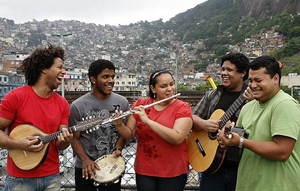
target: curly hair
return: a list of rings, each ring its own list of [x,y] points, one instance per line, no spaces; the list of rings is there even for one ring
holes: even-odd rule
[[[34,85],[38,80],[40,76],[43,69],[49,69],[54,63],[54,59],[57,58],[61,58],[64,62],[65,58],[65,53],[63,48],[61,47],[55,47],[48,43],[48,47],[46,48],[39,48],[34,51],[31,55],[24,60],[22,61],[21,68],[25,74],[25,78],[28,85]]]
[[[246,71],[246,73],[243,78],[244,82],[247,78],[248,80],[249,70],[249,64],[250,64],[249,60],[244,54],[240,53],[231,53],[224,55],[221,59],[221,66],[223,66],[223,64],[225,61],[229,61],[236,66],[237,70],[237,72],[242,73],[244,71]]]
[[[96,80],[97,78],[97,76],[105,69],[114,70],[115,72],[115,67],[113,63],[111,61],[103,59],[99,59],[95,61],[91,63],[91,64],[88,70],[88,76],[90,77],[93,76]],[[90,80],[91,83],[91,79],[89,78]]]

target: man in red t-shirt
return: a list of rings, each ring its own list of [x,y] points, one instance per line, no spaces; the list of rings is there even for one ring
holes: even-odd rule
[[[62,150],[68,147],[73,136],[68,130],[69,106],[67,101],[53,90],[57,88],[66,73],[64,66],[64,50],[59,47],[53,47],[50,43],[47,48],[40,48],[36,50],[27,58],[22,63],[22,68],[25,73],[25,78],[28,85],[17,88],[9,92],[3,99],[0,106],[0,127],[2,131],[0,131],[0,147],[8,149],[9,155],[7,158],[7,171],[8,175],[5,182],[5,190],[46,190],[48,189],[60,191],[59,159],[58,150]],[[52,134],[48,136],[52,138],[48,142],[45,135]],[[3,131],[8,130],[8,135]]]

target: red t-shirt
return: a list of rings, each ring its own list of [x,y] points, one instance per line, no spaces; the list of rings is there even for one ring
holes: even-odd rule
[[[43,98],[37,95],[34,91],[31,86],[24,86],[13,90],[8,93],[3,99],[0,106],[0,117],[7,118],[5,119],[13,120],[8,129],[9,134],[13,129],[19,125],[24,124],[30,124],[38,128],[46,134],[50,134],[56,132],[60,124],[68,125],[68,118],[70,113],[69,108],[69,104],[65,99],[55,92],[53,92],[52,96],[48,98]],[[23,177],[41,177],[51,175],[59,172],[59,159],[58,152],[55,146],[55,141],[51,141],[47,157],[43,164],[40,166],[30,170],[22,170],[17,167],[9,156],[7,158],[7,167],[6,171],[10,176]]]
[[[135,163],[135,169],[136,173],[143,175],[151,176],[164,177],[174,177],[188,172],[189,160],[188,162],[187,145],[185,140],[179,145],[175,145],[168,142],[163,139],[154,132],[152,131],[150,127],[142,122],[137,114],[133,114],[137,122],[136,129],[137,127],[137,151]],[[180,100],[176,100],[174,102],[162,111],[157,111],[154,107],[146,108],[146,112],[149,118],[167,127],[172,128],[174,124],[176,119],[187,117],[192,118],[191,109],[189,104]],[[153,103],[153,98],[140,98],[137,102],[133,104],[132,109],[137,106],[142,105],[147,105]]]

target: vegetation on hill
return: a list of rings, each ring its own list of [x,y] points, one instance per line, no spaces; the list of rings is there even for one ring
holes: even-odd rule
[[[297,15],[297,9],[300,5],[300,1],[290,0],[280,0],[276,1],[264,0],[254,0],[250,1],[244,0],[209,0],[195,7],[177,15],[168,21],[164,23],[160,20],[151,23],[141,21],[139,24],[145,28],[145,31],[141,38],[135,43],[146,45],[156,42],[154,40],[163,38],[159,31],[173,31],[176,36],[176,40],[186,43],[191,43],[201,39],[204,43],[204,49],[198,49],[196,53],[196,58],[201,60],[202,63],[195,63],[197,68],[204,68],[210,60],[218,59],[229,51],[228,45],[239,45],[252,35],[256,35],[274,28],[279,34],[284,35],[287,43],[283,48],[276,52],[271,53],[272,56],[288,64],[292,62],[294,66],[300,64],[300,60],[295,59],[300,51],[300,15]],[[204,51],[211,53],[215,54],[205,59],[200,58],[200,53]],[[171,44],[168,40],[166,43],[162,43],[159,47],[167,47]],[[160,58],[162,55],[158,55]]]
[[[199,72],[204,70],[210,63],[214,62],[229,51],[229,45],[240,45],[248,38],[252,35],[256,35],[274,28],[276,32],[285,37],[285,46],[279,50],[270,54],[285,64],[283,71],[283,76],[291,72],[300,74],[300,15],[298,15],[300,8],[300,0],[232,0],[207,0],[207,1],[195,7],[177,15],[165,23],[160,19],[154,22],[142,21],[122,27],[142,28],[143,33],[139,37],[133,44],[129,44],[128,50],[135,50],[142,46],[150,47],[158,42],[159,49],[168,49],[168,53],[162,53],[154,55],[154,60],[158,62],[169,57],[170,50],[178,54],[178,48],[173,41],[178,41],[178,44],[186,44],[186,50],[192,52],[195,56],[181,66],[194,65],[194,69]],[[37,30],[32,30],[28,33],[20,33],[15,34],[19,37],[28,39],[28,47],[38,46],[46,37],[41,29],[37,28]],[[194,46],[189,46],[197,41],[205,43],[203,47],[194,50]],[[80,43],[80,39],[76,39],[68,45],[76,47]],[[14,21],[7,19],[4,27],[14,25]],[[121,54],[120,46],[110,50],[117,54]],[[137,71],[140,71],[141,66],[146,64],[140,60]],[[86,35],[91,35],[92,31],[85,29]],[[208,57],[202,58],[201,53],[206,52]],[[143,55],[147,55],[147,50],[141,49]],[[113,26],[109,31],[114,31]]]
[[[254,0],[250,1],[244,0],[209,0],[192,9],[177,15],[169,21],[165,23],[164,28],[168,30],[173,30],[177,35],[177,39],[181,40],[187,43],[202,39],[204,42],[206,51],[215,53],[215,57],[209,57],[210,60],[221,57],[227,50],[224,45],[228,45],[241,44],[245,39],[269,30],[274,27],[276,32],[286,37],[286,45],[279,50],[271,53],[276,59],[282,61],[285,65],[282,75],[286,75],[291,72],[300,74],[300,15],[298,15],[300,2],[295,0],[281,0],[277,1],[261,0]],[[207,89],[209,84],[198,85],[197,89]],[[290,88],[282,87],[287,93],[291,92]],[[194,69],[201,68],[201,65],[196,64]],[[201,49],[196,52],[201,52]]]

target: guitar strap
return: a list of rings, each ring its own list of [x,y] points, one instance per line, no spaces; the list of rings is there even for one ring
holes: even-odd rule
[[[227,159],[234,162],[239,162],[241,158],[242,154],[242,151],[244,151],[240,148],[236,147],[228,147],[227,150],[227,157],[228,157]]]
[[[239,148],[238,146],[230,146],[232,147],[228,147],[227,150],[228,160],[236,162],[239,162],[241,158],[243,150],[243,148]],[[233,129],[233,132],[237,133],[240,136],[244,136],[242,137],[248,138],[248,133],[246,133],[244,129],[236,127],[236,128]]]
[[[241,91],[237,93],[230,93],[224,89],[226,88],[224,87],[222,95],[218,103],[215,108],[215,110],[217,109],[221,109],[225,111],[231,106],[240,95],[244,93],[244,92],[248,86],[248,85],[244,83]],[[227,149],[226,156],[227,160],[235,162],[239,162],[243,150],[237,147],[228,147]],[[242,107],[245,103],[241,105],[240,109],[238,109],[230,119],[231,122],[236,122],[239,114]],[[224,163],[226,163],[225,160]]]
[[[223,85],[223,89],[221,97],[220,96],[219,100],[214,109],[214,112],[217,109],[222,109],[223,111],[227,111],[230,106],[237,100],[240,95],[244,93],[244,92],[248,86],[248,85],[244,83],[241,91],[237,92],[228,92]],[[243,103],[238,110],[234,113],[234,115],[230,117],[231,122],[236,122],[237,120],[237,118],[240,112],[240,108],[245,104]]]

